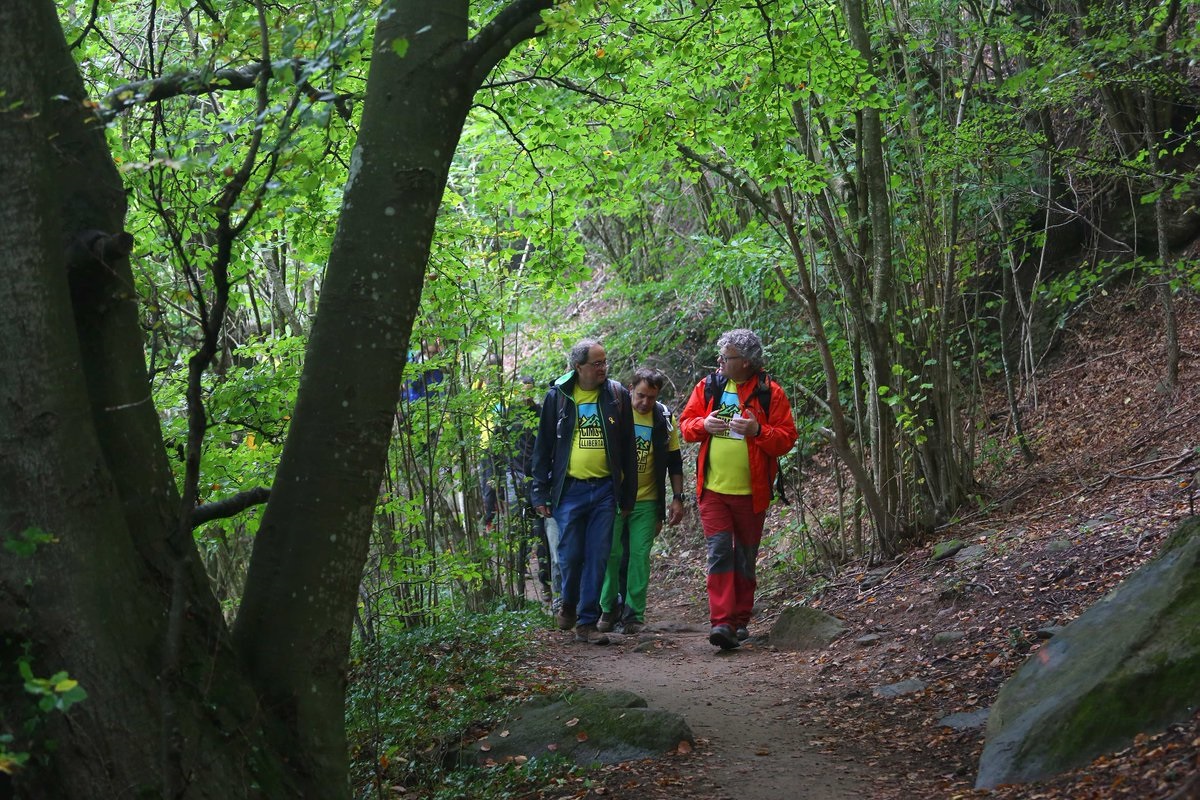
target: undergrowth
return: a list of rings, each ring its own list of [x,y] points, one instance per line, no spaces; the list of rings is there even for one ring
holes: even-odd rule
[[[525,797],[570,773],[571,766],[558,759],[533,759],[524,764],[507,764],[483,768],[455,764],[459,747],[480,737],[531,692],[535,680],[529,658],[534,650],[533,630],[545,624],[544,611],[529,609],[465,616],[428,627],[384,633],[375,642],[355,644],[347,697],[347,734],[351,755],[351,778],[355,797],[363,800],[401,796],[443,799],[468,797],[495,800]]]

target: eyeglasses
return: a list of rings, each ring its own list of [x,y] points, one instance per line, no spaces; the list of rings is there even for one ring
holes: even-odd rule
[[[609,361],[606,359],[604,360],[600,360],[589,362],[584,362],[583,366],[584,365],[591,366],[592,368],[599,369],[605,368],[609,365]]]
[[[727,356],[719,354],[716,359],[718,364],[723,364],[733,360],[743,359],[746,357],[739,355]]]

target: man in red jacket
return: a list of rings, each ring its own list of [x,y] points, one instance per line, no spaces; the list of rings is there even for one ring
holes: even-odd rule
[[[747,628],[754,602],[756,560],[779,458],[793,447],[798,437],[789,401],[781,387],[763,372],[763,350],[760,338],[749,329],[736,329],[725,332],[718,340],[718,371],[696,384],[680,417],[680,431],[684,440],[701,443],[697,465],[698,507],[707,545],[707,587],[710,605],[711,643],[723,649],[734,649],[749,635]]]

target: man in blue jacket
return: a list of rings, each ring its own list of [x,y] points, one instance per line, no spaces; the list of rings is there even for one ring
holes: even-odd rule
[[[595,629],[600,615],[600,596],[611,548],[616,513],[629,514],[633,510],[637,488],[637,469],[632,408],[628,391],[617,382],[608,380],[608,363],[605,348],[597,340],[585,339],[572,347],[568,356],[570,371],[559,378],[549,390],[542,405],[533,461],[533,496],[536,511],[544,517],[553,515],[560,532],[558,555],[562,578],[562,606],[556,618],[560,630],[575,628],[576,641],[607,645],[608,637]]]

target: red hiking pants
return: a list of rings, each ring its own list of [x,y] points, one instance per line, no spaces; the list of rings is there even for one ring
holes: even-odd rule
[[[765,521],[766,511],[755,513],[752,509],[752,496],[724,494],[705,489],[700,497],[698,508],[707,546],[707,588],[710,607],[710,621],[712,626],[727,624],[735,628],[747,626],[752,613],[756,583],[756,559]]]

